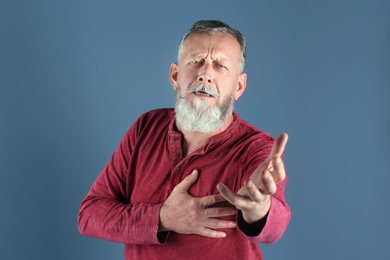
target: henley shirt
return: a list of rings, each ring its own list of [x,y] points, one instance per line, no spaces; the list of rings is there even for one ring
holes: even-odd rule
[[[237,228],[221,229],[228,235],[224,238],[210,238],[197,235],[180,234],[175,232],[158,232],[160,208],[172,191],[174,187],[195,169],[199,172],[198,178],[188,191],[191,196],[202,197],[218,193],[217,183],[225,183],[234,193],[239,190],[254,171],[268,156],[272,148],[273,138],[241,119],[237,113],[233,113],[234,120],[225,131],[212,137],[209,143],[184,157],[181,144],[183,137],[175,128],[175,114],[173,109],[159,109],[145,113],[130,127],[109,161],[93,184],[87,195],[81,203],[78,219],[78,228],[82,234],[125,244],[125,259],[215,259],[263,259],[258,243],[274,243],[284,234],[290,220],[290,210],[285,200],[284,191],[287,177],[277,185],[277,190],[271,199],[271,207],[260,233],[248,235],[244,221],[239,211],[235,216],[223,217],[237,222]],[[233,206],[225,202],[217,206]]]

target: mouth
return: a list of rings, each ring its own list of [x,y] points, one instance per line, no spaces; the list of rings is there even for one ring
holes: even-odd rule
[[[205,97],[214,97],[214,96],[204,91],[201,90],[199,91],[192,92],[196,95],[199,95]]]

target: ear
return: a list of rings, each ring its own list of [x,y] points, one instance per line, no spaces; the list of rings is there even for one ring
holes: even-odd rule
[[[177,88],[178,70],[179,72],[178,64],[176,63],[172,63],[170,67],[170,71],[169,75],[170,81],[172,85],[174,88],[175,89]]]
[[[237,101],[239,98],[244,92],[246,87],[247,75],[246,73],[241,73],[239,76],[237,86],[236,92],[234,94],[235,101]]]

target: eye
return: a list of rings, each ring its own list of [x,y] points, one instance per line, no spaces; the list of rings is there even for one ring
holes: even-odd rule
[[[194,65],[198,65],[202,63],[202,60],[196,59],[198,60],[193,60],[189,62],[189,64]]]
[[[218,68],[225,69],[227,69],[227,67],[221,64],[217,64]]]

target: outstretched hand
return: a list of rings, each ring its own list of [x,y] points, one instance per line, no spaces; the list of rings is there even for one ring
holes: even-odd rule
[[[175,187],[170,195],[163,204],[160,211],[160,226],[159,231],[174,231],[183,234],[197,234],[203,236],[215,238],[221,238],[226,236],[225,232],[216,230],[214,229],[227,228],[234,228],[236,225],[234,221],[221,220],[217,217],[236,215],[236,209],[232,207],[209,207],[219,202],[226,201],[224,197],[219,194],[206,196],[199,198],[194,197],[188,194],[188,190],[197,179],[198,173],[196,169],[184,179]]]
[[[225,184],[218,184],[218,189],[224,198],[238,209],[242,211],[242,214],[245,221],[250,224],[256,223],[266,216],[271,206],[271,195],[275,193],[277,189],[276,184],[282,181],[286,176],[283,162],[281,158],[285,148],[289,136],[285,133],[282,133],[274,142],[271,152],[264,162],[256,169],[237,194],[233,193]]]

